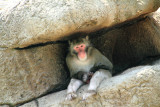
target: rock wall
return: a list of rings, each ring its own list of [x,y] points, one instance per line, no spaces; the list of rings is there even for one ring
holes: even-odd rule
[[[25,101],[28,101],[41,95],[45,94],[55,88],[59,84],[63,84],[66,80],[67,74],[64,66],[65,60],[65,49],[64,51],[65,45],[61,44],[52,44],[54,45],[50,45],[35,47],[32,48],[19,50],[15,49],[0,49],[0,100],[0,104],[13,104],[21,103]]]
[[[11,6],[10,4],[0,11],[0,38],[1,42],[0,43],[0,47],[7,47],[11,48],[20,47],[20,48],[29,46],[29,45],[65,39],[68,38],[65,36],[78,32],[92,32],[99,29],[112,26],[138,17],[145,14],[155,11],[160,5],[159,0],[120,0],[116,1],[110,0],[89,0],[91,1],[85,0],[68,1],[50,0],[40,0],[36,1],[32,0],[16,0]]]
[[[159,20],[160,20],[159,16],[160,8],[158,11],[153,14],[152,14],[144,19],[132,24],[126,25],[123,26],[119,28],[115,28],[105,34],[106,35],[99,36],[99,34],[94,34],[94,36],[90,38],[94,46],[97,48],[106,56],[113,62],[115,69],[116,72],[122,71],[129,67],[135,66],[139,64],[144,60],[145,60],[149,57],[151,57],[158,56],[160,53],[160,25]]]
[[[105,107],[159,107],[160,103],[160,91],[159,93],[160,87],[160,57],[159,60],[156,56],[156,60],[149,60],[148,63],[149,65],[138,66],[126,70],[121,74],[114,77],[108,80],[104,80],[98,89],[97,95],[91,97],[86,100],[82,100],[82,95],[86,90],[88,86],[86,85],[80,88],[77,93],[78,94],[78,98],[72,101],[65,101],[66,90],[48,95],[37,99],[29,103],[19,106],[20,107]],[[159,31],[159,10],[145,19],[134,24],[128,26],[124,26],[120,28],[117,28],[109,32],[102,36],[97,37],[97,33],[94,37],[91,37],[91,42],[92,40],[94,46],[100,49],[102,53],[109,57],[113,61],[117,61],[114,65],[122,64],[118,66],[124,69],[123,64],[132,64],[137,63],[145,58],[152,57],[159,55],[160,49],[160,44],[159,39],[160,35]],[[118,59],[114,59],[115,56]]]
[[[0,9],[0,74],[0,105],[5,104],[15,105],[21,103],[27,102],[34,99],[32,107],[39,105],[40,106],[76,106],[85,106],[85,104],[92,106],[91,101],[94,106],[103,105],[114,106],[121,105],[130,106],[134,104],[145,106],[148,104],[152,105],[156,107],[159,103],[159,91],[158,93],[159,87],[159,69],[152,66],[137,68],[130,73],[115,77],[107,82],[103,82],[98,91],[98,95],[88,102],[81,102],[80,97],[74,102],[63,102],[66,92],[64,91],[46,96],[36,100],[36,98],[46,94],[48,92],[55,89],[60,85],[66,82],[67,74],[65,64],[65,57],[67,49],[66,43],[57,43],[40,46],[30,46],[30,45],[47,42],[68,39],[68,35],[78,32],[92,32],[101,28],[108,27],[139,17],[156,10],[160,5],[159,0],[121,0],[117,1],[109,0],[78,0],[74,1],[42,0],[16,0],[12,5],[8,5]],[[150,18],[130,26],[115,29],[100,37],[96,38],[91,38],[91,40],[96,47],[113,62],[117,69],[122,70],[137,63],[147,57],[152,56],[159,55],[159,33],[159,18],[150,16]],[[150,95],[153,93],[158,95],[155,97]],[[78,91],[80,92],[86,89],[85,87]],[[135,91],[131,89],[135,85]],[[24,49],[14,49],[18,47],[22,48]],[[140,73],[143,76],[136,76]],[[141,92],[145,94],[141,96]],[[122,97],[122,101],[118,100]],[[130,90],[129,92],[123,89]],[[126,86],[130,88],[123,88]],[[135,97],[131,98],[133,94]],[[136,91],[139,94],[135,94]],[[147,96],[151,96],[151,97],[147,98]],[[147,85],[146,81],[149,82]]]

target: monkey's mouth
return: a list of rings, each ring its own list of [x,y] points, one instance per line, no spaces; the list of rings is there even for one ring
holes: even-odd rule
[[[81,61],[85,61],[87,59],[87,55],[86,52],[82,51],[78,53],[78,59]]]

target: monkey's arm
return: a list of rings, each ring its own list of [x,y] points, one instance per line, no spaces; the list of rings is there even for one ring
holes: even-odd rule
[[[96,49],[94,49],[94,55],[96,59],[95,58],[96,61],[94,66],[90,71],[94,73],[98,70],[100,69],[104,69],[109,71],[112,72],[113,66],[112,64],[107,57],[106,57]]]
[[[68,54],[66,58],[66,63],[68,67],[70,73],[70,77],[73,77],[73,75],[77,76],[74,74],[77,74],[78,70],[77,72],[76,67],[77,66],[75,62],[74,64],[74,59],[72,55],[70,54]]]

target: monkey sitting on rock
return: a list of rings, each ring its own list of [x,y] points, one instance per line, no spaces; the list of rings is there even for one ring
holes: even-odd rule
[[[80,86],[84,84],[84,83],[88,83],[89,84],[87,92],[83,95],[83,99],[87,99],[86,98],[95,94],[96,94],[97,87],[99,86],[102,81],[106,78],[111,78],[112,76],[111,72],[113,67],[112,63],[103,55],[99,52],[96,48],[92,47],[88,39],[88,35],[86,38],[82,38],[70,41],[69,40],[69,45],[70,45],[68,54],[66,58],[66,62],[70,72],[71,80],[69,84],[67,89],[67,93],[66,100],[71,100],[77,97],[76,92]]]

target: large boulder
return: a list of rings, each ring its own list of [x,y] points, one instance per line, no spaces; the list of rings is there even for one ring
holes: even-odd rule
[[[54,44],[39,46],[33,46],[22,49],[11,49],[18,47],[26,47],[35,44],[66,39],[68,35],[78,32],[91,32],[106,27],[112,26],[138,17],[156,10],[160,4],[160,0],[120,0],[116,1],[110,0],[78,0],[74,1],[42,0],[17,0],[12,4],[3,6],[0,10],[0,88],[0,104],[7,104],[14,105],[34,99],[41,96],[54,89],[55,90],[61,84],[65,83],[67,75],[65,66],[66,44]],[[140,61],[149,56],[159,55],[160,50],[159,35],[159,23],[153,23],[153,20],[158,20],[151,16],[151,17],[133,25],[120,28],[113,30],[102,36],[97,38],[91,38],[95,46],[114,63],[115,67],[122,70]],[[108,105],[109,106],[118,104],[128,106],[135,104],[139,105],[141,104],[145,106],[148,104],[155,106],[157,105],[159,100],[158,95],[159,85],[159,68],[151,66],[144,67],[140,67],[129,70],[134,72],[121,75],[113,78],[102,83],[98,91],[98,95],[94,97],[86,104],[90,105],[92,101],[94,102],[93,106],[100,105]],[[43,97],[32,102],[31,107],[38,106],[45,106],[49,105],[53,106],[53,102],[57,106],[80,106],[79,104],[81,96],[74,102],[65,102],[61,103],[66,95],[66,91],[64,91]],[[85,90],[87,86],[83,86],[79,92],[79,94]],[[158,94],[154,99],[150,91],[153,90],[153,94]],[[134,85],[139,94],[135,94]],[[142,78],[137,76],[139,73],[142,74]],[[146,93],[146,95],[141,95],[141,92]],[[149,93],[145,90],[149,88]],[[119,98],[122,98],[122,102],[120,102]],[[153,83],[153,87],[149,86]],[[86,103],[82,102],[82,106]],[[151,97],[147,99],[148,96],[152,96]],[[148,75],[148,78],[144,77]],[[142,90],[140,89],[142,84]],[[126,89],[130,91],[122,90]],[[132,100],[132,94],[134,96]],[[106,102],[102,100],[108,100]],[[153,100],[157,100],[154,103]],[[146,81],[149,82],[147,85]],[[113,102],[114,100],[118,103]],[[143,87],[143,82],[145,86]],[[136,96],[140,94],[140,96]]]
[[[15,0],[12,6],[9,2],[7,6],[5,6],[0,12],[0,47],[6,47],[13,48],[18,47],[23,48],[21,47],[26,47],[32,44],[45,43],[43,42],[62,40],[66,36],[78,32],[90,32],[106,27],[112,26],[120,23],[126,21],[133,19],[145,14],[155,11],[160,5],[160,0],[120,0],[116,1],[110,0],[78,0],[74,1],[70,0],[71,1],[51,0],[23,0]],[[11,0],[8,1],[11,2]]]
[[[93,38],[92,36],[91,39],[91,40],[94,46],[97,48],[106,56],[113,62],[114,66],[116,72],[122,71],[128,68],[128,67],[135,66],[139,64],[143,61],[147,59],[149,57],[154,57],[160,55],[160,8],[159,10],[148,16],[142,20],[140,20],[135,23],[135,22],[128,24],[125,25],[118,28],[115,28],[105,34],[101,36],[98,35],[100,34],[94,34]]]
[[[42,46],[19,50],[15,49],[6,49],[0,48],[0,105],[3,104],[9,104],[13,105],[31,100],[32,99],[40,96],[45,94],[53,89],[58,88],[58,85],[63,84],[66,80],[67,75],[64,64],[65,62],[65,49],[64,51],[65,45],[63,44],[51,44],[53,45]]]
[[[84,101],[82,100],[82,96],[83,94],[86,90],[88,86],[86,85],[79,89],[78,94],[78,98],[72,101],[65,101],[66,91],[66,90],[48,95],[48,96],[43,97],[29,103],[25,104],[19,107],[87,107],[137,107],[159,107],[160,103],[160,75],[160,67],[159,65],[155,65],[153,66],[141,66],[129,69],[124,72],[125,73],[120,75],[112,78],[108,80],[103,81],[98,89],[98,91],[97,95],[91,97]]]
[[[90,107],[144,107],[159,107],[160,103],[160,63],[160,59],[155,61],[156,57],[160,55],[160,37],[159,39],[160,32],[159,25],[160,27],[159,19],[159,15],[160,9],[158,11],[152,14],[148,17],[136,23],[128,25],[123,26],[120,28],[116,28],[102,36],[97,37],[96,35],[90,38],[94,46],[98,48],[100,51],[111,59],[117,67],[121,67],[121,69],[127,69],[124,67],[128,67],[137,63],[140,64],[140,62],[149,64],[151,65],[145,65],[132,68],[128,69],[124,73],[114,77],[109,80],[104,80],[98,89],[97,95],[87,99],[86,101],[81,101],[82,94],[86,91],[87,85],[84,86],[78,90],[78,98],[72,101],[64,101],[66,94],[66,90],[48,95],[41,98],[36,99],[29,103],[27,103],[19,107],[81,107],[85,106]],[[144,61],[144,59],[149,57],[149,60]]]
[[[157,28],[158,32],[160,29],[160,8],[155,12],[151,13],[149,16],[155,26],[159,28]]]

